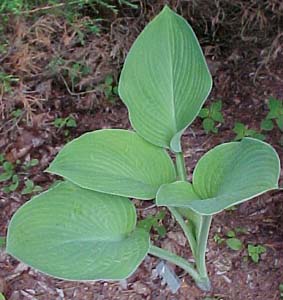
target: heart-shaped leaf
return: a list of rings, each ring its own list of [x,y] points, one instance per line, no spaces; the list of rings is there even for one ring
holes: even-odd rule
[[[63,182],[54,188],[35,197],[20,208],[13,217],[9,226],[7,240],[7,252],[29,265],[47,274],[60,278],[72,280],[96,280],[103,279],[116,280],[125,278],[134,272],[149,250],[149,234],[142,229],[136,227],[136,214],[134,206],[127,198],[99,193],[81,188],[68,182]]]
[[[157,197],[157,204],[160,205],[182,207],[190,208],[200,214],[207,215],[211,215],[221,211],[229,207],[243,202],[270,190],[278,188],[278,183],[280,171],[280,163],[279,158],[275,150],[268,144],[258,140],[250,138],[245,138],[240,142],[233,142],[220,145],[211,150],[202,157],[195,168],[193,175],[193,185],[185,182],[179,182],[163,185],[158,192]]]
[[[123,101],[127,105],[132,126],[140,135],[150,142],[158,146],[170,148],[176,152],[180,152],[180,136],[188,125],[196,118],[211,89],[212,80],[201,49],[196,37],[192,29],[185,19],[176,14],[166,6],[158,16],[150,23],[145,28],[133,45],[126,59],[121,75],[119,85],[119,93]]]
[[[159,187],[165,183],[173,182],[176,177],[173,163],[166,151],[149,143],[132,131],[108,129],[106,130],[100,130],[85,134],[65,146],[60,152],[50,166],[47,171],[60,175],[84,188],[106,193],[142,199],[150,199],[154,198]]]

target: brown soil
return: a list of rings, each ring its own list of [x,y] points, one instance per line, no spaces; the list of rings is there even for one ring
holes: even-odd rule
[[[6,234],[7,227],[12,215],[30,197],[21,195],[24,179],[29,178],[46,190],[56,178],[43,172],[58,152],[67,141],[85,132],[101,128],[130,128],[126,108],[116,96],[114,103],[109,102],[100,88],[95,88],[95,92],[85,93],[87,86],[101,86],[106,75],[112,74],[116,80],[127,51],[144,24],[155,14],[164,2],[159,0],[155,6],[149,6],[148,12],[142,11],[139,15],[128,10],[128,18],[111,16],[111,26],[98,36],[88,36],[84,45],[79,44],[76,32],[62,20],[46,15],[31,24],[23,20],[10,20],[14,28],[9,36],[13,46],[5,57],[0,59],[6,70],[12,70],[20,79],[10,94],[0,95],[2,119],[0,126],[0,150],[10,162],[20,161],[16,168],[22,182],[16,191],[8,194],[0,189],[0,236]],[[136,272],[126,282],[99,282],[89,283],[69,282],[53,279],[38,272],[17,261],[4,252],[0,252],[0,291],[10,300],[21,300],[34,299],[38,300],[107,299],[151,299],[164,300],[183,299],[198,300],[202,299],[245,300],[280,300],[279,284],[283,282],[283,194],[279,192],[271,192],[241,205],[235,211],[225,211],[214,217],[208,245],[207,264],[213,287],[212,293],[205,293],[196,288],[190,277],[177,268],[173,268],[182,280],[182,286],[176,294],[172,294],[169,289],[155,274],[154,270],[158,262],[156,258],[148,256]],[[220,143],[232,140],[235,135],[232,130],[235,121],[241,121],[250,127],[259,129],[260,123],[267,113],[267,99],[271,96],[283,99],[283,55],[281,46],[268,64],[261,64],[262,56],[255,60],[248,60],[245,51],[235,53],[231,50],[229,55],[209,55],[209,64],[214,77],[214,89],[208,101],[222,99],[225,122],[219,128],[219,133],[206,135],[201,126],[201,122],[198,118],[184,135],[183,142],[188,170],[190,174],[199,158],[208,150]],[[260,244],[265,246],[267,251],[257,264],[247,258],[247,250],[235,251],[228,248],[225,243],[217,244],[214,240],[215,233],[224,238],[227,231],[238,227],[244,228],[246,232],[239,235],[244,244]],[[168,213],[164,221],[168,235],[162,238],[153,232],[152,239],[158,244],[190,259],[191,254],[184,240],[181,230]],[[78,79],[73,90],[70,90],[70,78],[66,75],[73,61],[83,61],[92,68],[89,74]],[[70,115],[76,119],[78,127],[70,129],[70,133],[66,137],[63,129],[57,129],[51,122],[58,117],[66,117]],[[282,159],[283,149],[279,143],[280,131],[275,129],[267,135],[267,141],[273,145]],[[134,200],[141,217],[156,213],[157,209],[146,202]],[[56,76],[46,67],[57,52],[65,61],[65,65],[56,70]],[[21,172],[21,164],[31,158],[37,158],[40,163],[26,172]],[[20,117],[13,117],[10,112],[16,108],[21,108],[23,113]],[[212,49],[206,44],[203,48],[207,54]]]

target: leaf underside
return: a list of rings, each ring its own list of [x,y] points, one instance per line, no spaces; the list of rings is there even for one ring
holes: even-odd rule
[[[158,146],[169,148],[175,152],[180,152],[180,137],[184,130],[197,116],[211,89],[212,80],[201,49],[197,39],[192,29],[185,19],[175,13],[166,6],[158,16],[150,23],[146,27],[134,43],[127,57],[121,74],[119,85],[119,94],[123,102],[127,105],[132,126],[143,138]]]
[[[99,193],[81,188],[69,182],[63,182],[54,188],[35,197],[19,209],[13,217],[9,227],[7,239],[7,252],[29,265],[45,273],[55,277],[70,280],[97,280],[101,279],[116,280],[125,278],[134,272],[149,250],[149,234],[140,228],[136,228],[136,214],[134,206],[127,198]]]
[[[104,129],[85,134],[65,146],[59,153],[51,164],[47,171],[61,176],[84,188],[105,193],[141,199],[150,199],[155,198],[157,191],[161,184],[172,182],[176,179],[175,169],[172,161],[166,151],[149,143],[143,139],[137,134],[131,131],[115,129]]]
[[[280,163],[278,155],[272,147],[266,143],[252,138],[245,138],[240,142],[233,142],[220,145],[209,151],[201,158],[196,167],[193,174],[193,184],[182,182],[177,182],[163,185],[158,192],[157,197],[157,205],[184,207],[190,208],[198,213],[205,215],[210,215],[215,214],[229,207],[243,202],[272,189],[277,189],[280,171]],[[179,194],[178,197],[173,197],[174,194]]]

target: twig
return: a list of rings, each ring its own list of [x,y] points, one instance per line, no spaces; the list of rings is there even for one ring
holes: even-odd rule
[[[96,92],[96,89],[94,89],[87,91],[76,93],[77,92],[72,92],[69,87],[64,77],[60,74],[59,75],[60,77],[64,83],[65,86],[69,94],[73,96],[78,96],[87,94],[91,93]]]

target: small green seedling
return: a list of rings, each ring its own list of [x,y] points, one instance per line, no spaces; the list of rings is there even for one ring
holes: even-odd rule
[[[65,118],[57,118],[53,121],[53,125],[60,130],[63,129],[64,129],[64,135],[67,136],[71,133],[70,132],[69,129],[77,127],[77,125],[76,120],[71,116],[69,116]]]
[[[19,179],[18,175],[14,174],[11,179],[11,183],[10,181],[9,185],[3,187],[3,191],[6,193],[14,192],[18,187],[19,185]]]
[[[265,140],[265,135],[262,134],[253,129],[249,129],[247,126],[240,122],[236,122],[234,126],[233,131],[236,133],[236,137],[233,139],[236,141],[241,140],[245,137],[250,137],[261,140]]]
[[[249,244],[248,247],[248,255],[252,260],[253,262],[258,263],[261,255],[262,254],[266,252],[266,248],[264,246],[260,245],[254,246],[256,245]]]
[[[217,234],[214,235],[214,241],[218,244],[220,245],[221,244],[225,241],[226,245],[231,249],[235,251],[238,251],[242,249],[243,248],[243,244],[241,240],[236,237],[236,234],[239,233],[246,233],[246,230],[242,228],[238,227],[237,226],[234,230],[230,230],[226,233],[226,237],[224,238]]]
[[[219,245],[221,244],[226,240],[219,235],[220,234],[215,234],[213,238],[214,242],[218,244]]]
[[[207,291],[211,289],[205,262],[206,249],[212,217],[227,208],[244,202],[268,191],[278,189],[280,162],[276,151],[267,143],[251,138],[244,138],[239,142],[224,143],[207,152],[195,166],[191,183],[188,179],[181,142],[182,133],[194,121],[210,92],[212,81],[203,53],[192,29],[186,21],[167,7],[147,26],[131,48],[122,70],[119,82],[119,94],[128,109],[133,130],[105,129],[87,133],[69,143],[62,149],[46,171],[61,176],[65,181],[36,196],[17,211],[10,222],[8,230],[6,251],[18,259],[39,270],[54,277],[70,280],[122,280],[132,275],[148,254],[164,259],[184,269],[195,281],[200,288]],[[137,226],[137,213],[131,198],[147,201],[155,199],[155,205],[166,207],[181,226],[190,246],[195,263],[191,263],[176,254],[157,246],[150,239],[150,232],[144,228]]]
[[[222,123],[225,121],[221,112],[222,106],[222,102],[223,101],[219,100],[211,104],[209,108],[202,108],[198,116],[203,119],[202,125],[207,135],[209,132],[218,133],[218,128],[215,126],[217,121],[217,123]]]
[[[23,167],[24,170],[28,170],[35,166],[37,166],[39,164],[39,160],[37,159],[32,159],[24,163],[22,167]]]
[[[261,129],[264,130],[269,131],[273,129],[274,127],[274,122],[283,133],[283,101],[272,97],[269,99],[268,106],[269,110],[268,114],[261,124]]]
[[[226,243],[229,248],[235,251],[238,251],[242,249],[243,247],[242,241],[234,236],[236,235],[234,233],[232,236],[230,231],[230,237],[227,232],[228,239],[226,239]]]
[[[5,93],[10,93],[12,91],[12,87],[13,83],[15,83],[19,81],[19,78],[18,78],[13,75],[8,74],[0,71],[0,94],[3,95]]]
[[[29,179],[25,181],[25,186],[21,193],[23,195],[34,193],[42,191],[42,187],[38,185],[35,185],[33,181]]]
[[[118,92],[118,88],[115,84],[114,77],[111,75],[107,75],[104,81],[104,82],[101,87],[106,98],[107,99],[112,103],[114,103],[116,98],[117,98]]]
[[[161,211],[154,216],[150,215],[148,216],[144,219],[138,222],[137,226],[142,228],[146,230],[148,232],[152,231],[150,230],[152,229],[157,232],[160,237],[164,237],[166,234],[166,229],[162,223],[162,219],[163,220],[165,216],[165,212],[163,211]]]
[[[16,119],[18,119],[23,114],[23,110],[19,108],[14,110],[11,112],[12,117]]]
[[[14,165],[8,161],[2,160],[1,162],[3,171],[0,174],[0,182],[6,181],[11,179],[13,176],[15,172],[14,169]],[[3,158],[2,156],[1,159]]]

